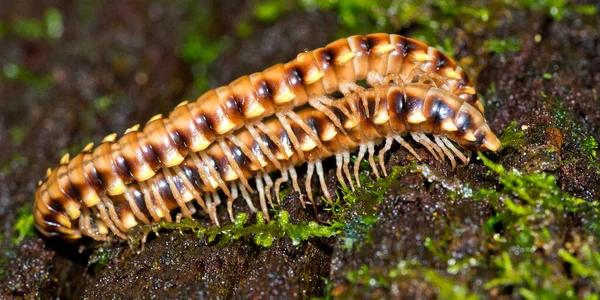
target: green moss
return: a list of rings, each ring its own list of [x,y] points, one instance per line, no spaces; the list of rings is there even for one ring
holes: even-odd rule
[[[26,204],[18,209],[18,217],[14,227],[18,234],[16,237],[13,237],[12,242],[16,245],[20,245],[23,240],[27,237],[34,236],[35,227],[34,224],[34,217],[31,211],[31,205]]]
[[[58,39],[62,36],[64,29],[61,12],[55,8],[50,8],[45,11],[44,16],[45,16],[44,20],[46,31],[47,36],[53,39]]]
[[[354,287],[362,287],[364,293],[370,289],[379,288],[390,288],[392,284],[404,282],[410,282],[410,280],[417,280],[428,284],[432,288],[437,290],[437,297],[440,299],[479,299],[479,295],[470,292],[468,288],[446,276],[441,274],[439,271],[421,266],[416,260],[402,260],[395,266],[390,268],[370,267],[363,265],[360,269],[347,272],[345,275],[346,280],[350,282]],[[341,294],[342,297],[347,296],[351,298],[359,295],[349,295]]]
[[[517,148],[521,147],[521,146],[525,145],[526,141],[524,139],[525,132],[521,130],[516,129],[517,123],[516,121],[512,121],[504,130],[499,138],[502,144],[502,148],[510,147]]]
[[[186,20],[178,30],[183,33],[183,38],[181,44],[178,48],[178,55],[187,62],[194,78],[194,86],[196,90],[191,92],[195,94],[199,94],[207,90],[208,86],[209,68],[212,63],[229,47],[231,38],[230,36],[219,31],[217,25],[217,21],[213,17],[213,7],[205,3],[200,3],[193,1],[183,1],[179,3],[181,10],[186,12]]]
[[[246,237],[253,237],[254,242],[258,245],[265,247],[269,247],[275,240],[286,237],[291,239],[294,245],[313,237],[329,237],[336,234],[339,229],[335,226],[331,226],[321,225],[315,222],[303,222],[299,224],[290,223],[288,211],[281,211],[274,219],[269,222],[266,221],[261,211],[256,214],[256,224],[247,226],[248,215],[242,212],[236,216],[234,222],[220,227],[206,227],[194,220],[188,219],[184,219],[178,223],[174,222],[161,222],[147,226],[141,226],[139,230],[134,233],[129,235],[129,240],[131,244],[137,247],[140,242],[140,237],[138,233],[146,234],[151,231],[157,231],[161,229],[166,229],[189,230],[194,232],[198,238],[204,238],[208,242],[214,242],[218,237],[220,243],[226,244],[234,240]]]
[[[9,131],[11,140],[14,144],[19,145],[23,142],[24,139],[27,135],[28,129],[24,127],[11,127]]]
[[[594,138],[593,136],[590,136],[582,142],[582,151],[588,155],[592,160],[597,160],[597,154],[598,144]]]
[[[509,38],[501,40],[495,39],[490,40],[487,42],[489,51],[496,53],[502,53],[519,51],[521,48],[521,42],[518,38],[514,37]]]
[[[362,186],[353,191],[348,188],[340,187],[342,195],[331,203],[328,203],[333,216],[333,226],[341,231],[341,237],[345,249],[352,250],[359,248],[362,244],[371,242],[370,231],[372,227],[378,220],[378,206],[383,200],[385,193],[390,186],[403,173],[409,172],[417,167],[415,163],[407,166],[395,166],[387,177],[380,178],[374,181],[367,179],[361,179]],[[368,163],[364,168],[370,169]]]
[[[600,174],[600,164],[597,159],[596,151],[598,147],[597,143],[587,130],[580,125],[567,110],[562,100],[558,98],[548,100],[552,106],[554,118],[552,120],[552,126],[555,128],[560,128],[564,135],[564,146],[574,151],[568,151],[564,153],[566,157],[562,158],[564,162],[574,162],[581,161],[589,168],[595,168]],[[578,152],[584,155],[577,155]]]
[[[106,113],[110,108],[112,106],[113,102],[111,97],[107,95],[105,95],[95,99],[93,102],[94,109],[98,112],[102,114],[102,113]]]
[[[62,16],[59,10],[55,8],[49,8],[44,13],[44,19],[26,18],[20,18],[16,19],[10,23],[10,32],[21,38],[28,39],[42,39],[44,38],[57,39],[61,37],[64,30],[63,25]]]
[[[278,19],[280,15],[284,10],[286,3],[283,1],[275,0],[266,1],[262,2],[255,6],[254,11],[254,16],[261,21],[266,22],[273,22]]]
[[[15,63],[8,63],[2,66],[2,71],[0,79],[5,79],[22,83],[35,88],[42,90],[47,88],[53,83],[51,76],[47,75],[39,75],[32,72],[27,69],[23,66],[19,64]]]

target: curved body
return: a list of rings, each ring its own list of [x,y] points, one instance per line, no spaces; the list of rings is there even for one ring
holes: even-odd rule
[[[386,142],[378,154],[383,168],[384,154],[395,140],[418,157],[412,147],[401,138],[409,134],[438,158],[448,157],[454,165],[454,156],[465,158],[452,144],[450,140],[469,150],[498,150],[500,143],[487,124],[482,112],[454,93],[428,84],[413,83],[401,84],[392,83],[353,92],[340,99],[329,99],[326,110],[307,107],[292,113],[279,113],[254,125],[248,125],[229,135],[218,136],[206,149],[189,153],[177,165],[157,168],[152,177],[143,181],[123,180],[122,177],[133,178],[132,171],[124,160],[109,154],[114,142],[104,142],[94,150],[85,151],[69,162],[61,164],[37,190],[34,212],[37,227],[45,236],[57,236],[67,239],[78,239],[83,234],[100,240],[107,239],[112,234],[125,238],[124,233],[140,223],[149,223],[163,219],[171,222],[174,209],[186,216],[191,216],[196,210],[193,200],[217,223],[216,208],[221,202],[220,198],[225,195],[230,216],[233,201],[241,194],[255,211],[248,194],[255,186],[259,193],[261,210],[267,212],[267,200],[272,203],[272,189],[277,196],[281,184],[291,179],[295,190],[300,191],[294,167],[308,162],[306,192],[312,202],[311,178],[316,168],[324,196],[330,197],[325,187],[321,160],[336,156],[338,180],[344,185],[353,183],[349,168],[349,153],[359,149],[354,171],[356,178],[361,159],[367,154],[375,175],[386,171],[376,166],[373,159],[375,145]],[[98,169],[98,160],[109,160],[116,171],[112,174]],[[124,187],[120,194],[110,195],[108,186],[119,179]],[[280,170],[280,176],[274,183],[268,174]],[[84,193],[90,189],[96,194],[87,198]],[[122,148],[128,147],[127,140],[119,142]],[[149,152],[144,155],[157,157],[156,153]],[[433,135],[435,142],[428,139],[427,134]]]

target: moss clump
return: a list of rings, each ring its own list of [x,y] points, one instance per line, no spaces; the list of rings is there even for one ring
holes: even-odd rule
[[[589,137],[582,141],[582,151],[588,155],[592,160],[597,160],[597,154],[598,144],[594,138],[593,136],[589,136]]]
[[[496,53],[502,53],[519,51],[521,48],[521,41],[515,37],[511,37],[511,38],[500,40],[496,39],[492,39],[488,41],[488,45],[489,51]]]
[[[17,231],[18,235],[12,239],[13,243],[19,246],[26,237],[34,236],[35,227],[34,224],[34,217],[31,211],[31,206],[27,204],[18,209],[18,217],[16,222],[13,228]]]
[[[418,262],[414,260],[402,260],[393,267],[388,269],[382,270],[378,268],[370,268],[364,264],[360,269],[346,273],[346,280],[354,285],[368,286],[370,288],[389,288],[392,284],[400,282],[405,282],[416,279],[427,284],[428,288],[437,290],[437,296],[441,299],[479,299],[479,295],[474,293],[470,292],[468,288],[448,277],[439,274],[436,270],[424,267]],[[335,294],[335,289],[332,296],[341,296],[342,293]],[[352,295],[342,294],[351,298]]]
[[[286,237],[291,239],[295,245],[312,237],[329,237],[335,235],[338,231],[337,226],[333,226],[321,225],[315,222],[303,222],[299,224],[292,224],[289,220],[289,215],[287,211],[282,210],[274,219],[267,223],[261,211],[256,214],[256,223],[247,227],[248,215],[245,213],[241,213],[236,216],[234,222],[220,227],[206,227],[194,220],[190,219],[184,219],[178,223],[174,222],[159,222],[155,224],[147,226],[141,226],[140,229],[129,235],[129,242],[135,247],[139,246],[140,242],[140,232],[145,235],[152,231],[156,232],[161,229],[166,229],[189,230],[194,232],[198,238],[203,238],[210,243],[219,238],[219,242],[225,244],[238,239],[246,237],[253,237],[254,242],[258,245],[265,247],[269,247],[275,240]]]
[[[362,186],[353,191],[348,188],[341,188],[342,196],[329,204],[333,217],[332,225],[341,231],[341,238],[344,244],[344,248],[350,250],[355,249],[363,243],[371,243],[370,228],[379,220],[378,213],[378,206],[382,201],[387,190],[391,185],[401,174],[416,169],[415,163],[401,167],[397,166],[393,167],[392,172],[387,176],[374,181],[369,179],[362,173],[363,177],[361,179]],[[367,163],[363,166],[361,163],[361,169],[371,169],[370,165]]]
[[[517,148],[521,147],[521,146],[525,145],[526,141],[524,139],[525,132],[516,128],[517,122],[513,120],[504,130],[499,138],[502,144],[502,148],[510,147]]]

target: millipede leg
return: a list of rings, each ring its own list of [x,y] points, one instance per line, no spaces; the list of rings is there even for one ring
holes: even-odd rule
[[[234,182],[231,187],[231,197],[228,197],[227,202],[227,209],[229,217],[232,222],[234,221],[233,207],[233,203],[234,201],[238,196],[238,188],[236,184]]]
[[[97,228],[97,231],[99,234],[107,237],[106,240],[111,240],[111,238],[107,235],[109,234],[109,230],[106,224],[101,220],[97,218],[93,220],[96,228]]]
[[[283,183],[288,181],[289,179],[288,175],[288,171],[287,169],[282,172],[281,173],[281,177],[276,180],[274,186],[274,190],[276,198],[278,204],[281,204],[280,195],[279,196],[280,190],[280,185]]]
[[[456,166],[456,162],[453,154],[447,148],[442,141],[437,135],[434,135],[434,139],[436,143],[442,150],[446,156],[450,160],[452,168],[453,170]]]
[[[113,233],[123,239],[126,239],[126,236],[115,226],[106,212],[106,208],[102,202],[103,201],[101,201],[97,203],[96,207],[101,219],[108,227]]]
[[[129,189],[125,189],[124,195],[129,204],[130,207],[135,216],[145,224],[150,224],[150,222],[146,217],[141,211],[137,204],[136,204],[132,194],[130,190]]]
[[[357,96],[362,102],[365,108],[365,110],[367,118],[370,117],[368,107],[367,97],[366,96],[365,89],[354,82],[348,82],[344,83],[341,83],[339,87],[339,91],[345,96]],[[351,101],[355,99],[349,99]],[[356,113],[354,109],[352,110]]]
[[[418,134],[420,135],[421,139],[425,141],[427,143],[437,152],[439,156],[442,161],[444,160],[445,153],[443,152],[441,148],[432,141],[429,138],[426,134],[422,133]]]
[[[394,139],[392,137],[388,137],[387,139],[386,137],[386,142],[383,148],[379,151],[378,156],[379,163],[381,168],[384,175],[385,176],[387,177],[387,172],[385,166],[385,153],[390,150]]]
[[[155,222],[156,222],[160,221],[161,217],[158,213],[158,209],[153,203],[151,195],[150,190],[146,182],[139,182],[140,187],[144,196],[144,199],[146,207]]]
[[[354,82],[343,82],[345,83],[340,83],[339,87],[339,91],[345,96],[349,95],[360,90],[364,90],[365,89]]]
[[[259,146],[261,150],[273,164],[277,169],[281,171],[282,167],[280,163],[272,152],[265,144],[260,136],[252,125],[246,125],[246,127],[248,131],[252,136]]]
[[[318,148],[322,148],[322,144],[316,132],[305,123],[297,114],[292,111],[291,112],[287,112],[286,115],[303,129],[313,141],[314,141]]]
[[[373,142],[369,142],[367,145],[368,149],[368,160],[373,172],[374,172],[377,178],[380,178],[379,172],[375,163],[374,158],[374,154],[375,150],[374,147],[375,147]]]
[[[268,174],[264,174],[263,177],[263,179],[265,183],[265,190],[267,199],[271,207],[274,208],[274,205],[272,199],[272,194],[271,190],[273,186],[273,182],[271,178],[270,178]]]
[[[344,98],[342,99],[330,99],[332,98],[325,96],[321,96],[323,97],[318,98],[318,101],[323,104],[329,106],[334,107],[338,109],[348,118],[355,118],[355,115],[350,113],[347,108],[343,105],[341,103],[342,101],[346,101],[348,100]],[[345,129],[344,130],[343,127],[341,128],[343,133],[346,134]]]
[[[202,198],[202,196],[199,192],[190,181],[185,174],[183,170],[178,166],[174,167],[174,168],[179,177],[182,179],[184,185],[189,192],[191,192],[193,197],[204,211],[208,213],[207,207],[206,206]],[[190,209],[191,214],[195,214],[196,210],[194,207],[193,211]],[[200,169],[198,173],[203,173]]]
[[[164,217],[165,218],[167,222],[171,222],[172,220],[170,213],[160,193],[159,192],[158,186],[156,182],[158,180],[155,178],[153,178],[149,180],[150,185],[150,189],[152,192],[155,201],[158,205],[157,206],[158,208],[157,213],[160,217]]]
[[[296,135],[295,134],[288,121],[286,116],[280,113],[277,113],[276,115],[282,126],[285,130],[294,148],[300,159],[300,160],[304,160],[304,154],[301,148],[301,146]]]
[[[267,164],[262,155],[258,156],[255,156],[253,152],[244,145],[237,137],[232,135],[227,138],[242,151],[251,161],[257,161],[261,164],[259,164],[260,168],[261,171],[265,172],[264,168]],[[252,191],[252,189],[249,190]]]
[[[117,214],[111,199],[105,195],[103,195],[99,197],[101,197],[102,201],[106,207],[108,212],[109,216],[116,226],[123,232],[127,232],[129,228],[126,227],[121,221],[121,220]]]
[[[280,152],[285,154],[286,152],[283,145],[278,137],[270,131],[264,123],[260,122],[259,122],[254,126],[256,126],[268,136],[270,140],[274,143]]]
[[[250,186],[244,174],[234,158],[229,147],[225,141],[221,139],[218,142],[229,164],[232,169],[236,174],[238,178],[242,183],[248,187],[250,187]],[[227,196],[231,197],[230,195]]]
[[[267,221],[269,221],[269,216],[268,209],[266,204],[263,181],[261,177],[257,176],[255,180],[256,182],[256,187],[259,193],[259,197],[261,209]]]
[[[197,211],[196,207],[194,206],[193,202],[190,202],[186,203],[186,204],[192,215],[193,216]],[[192,219],[194,218],[192,217],[191,217]]]
[[[359,152],[357,157],[354,163],[354,173],[356,181],[358,187],[362,187],[361,186],[359,178],[359,172],[360,164],[367,150],[367,146],[365,145],[361,145],[359,149]]]
[[[376,72],[369,72],[366,79],[367,83],[372,87],[375,87],[383,85],[386,83],[385,77],[380,74]]]
[[[342,172],[343,161],[343,157],[342,154],[338,153],[335,155],[336,159],[336,175],[338,179],[338,182],[345,188],[347,188]]]
[[[241,183],[238,183],[238,186],[241,192],[242,196],[246,202],[246,203],[252,212],[256,214],[257,210],[253,204],[251,200],[251,198],[246,189],[245,186],[241,185]]]
[[[216,225],[218,221],[213,214],[213,208],[212,201],[211,197],[210,192],[206,192],[205,195],[205,202],[207,206],[208,212],[208,214],[210,218],[212,223]]]
[[[217,227],[219,227],[220,226],[217,215],[217,209],[221,202],[220,198],[217,192],[214,191],[210,194],[212,194],[212,198],[213,200],[211,214],[212,212],[212,217],[214,220]]]
[[[319,178],[321,189],[326,199],[331,203],[333,200],[327,188],[324,178],[324,174],[323,170],[322,163],[319,159],[317,162],[316,160],[316,168],[317,174]]]
[[[204,152],[202,150],[199,154],[199,155],[202,160],[204,164],[203,165],[208,171],[210,175],[209,179],[211,182],[211,188],[212,186],[214,191],[214,187],[212,183],[214,180],[221,189],[227,196],[230,196],[230,192],[227,185],[226,185],[224,181],[216,170],[214,161]]]
[[[211,180],[209,179],[213,177],[212,176],[208,170],[209,167],[204,164],[206,163],[202,160],[200,158],[196,153],[190,152],[189,157],[193,159],[192,160],[196,166],[200,178],[203,183],[204,186],[212,190],[214,190],[218,185],[217,181]],[[203,208],[205,207],[204,205]]]
[[[441,140],[445,143],[447,147],[451,149],[458,158],[462,161],[465,166],[468,164],[469,160],[462,152],[457,149],[447,137],[441,137]]]
[[[191,213],[190,212],[185,204],[185,202],[179,190],[175,185],[173,178],[173,175],[169,169],[170,168],[164,168],[163,171],[171,192],[181,210],[182,214],[187,217],[191,217]]]
[[[292,184],[295,191],[298,192],[300,202],[303,208],[305,208],[305,205],[303,200],[302,191],[301,191],[299,186],[297,174],[295,169],[292,165],[288,170],[289,173],[292,180]]]
[[[308,162],[307,165],[306,177],[305,182],[305,187],[307,195],[310,201],[313,206],[316,206],[313,197],[311,185],[312,178],[314,171],[314,166],[315,168],[314,162]]]
[[[314,108],[324,113],[343,134],[347,134],[339,119],[334,113],[333,111],[324,105],[322,104],[326,101],[321,99],[327,99],[326,95],[321,97],[310,99],[309,104]]]
[[[419,134],[410,132],[412,133],[410,133],[414,140],[419,143],[426,147],[426,149],[433,155],[436,160],[440,160],[437,153],[434,150],[431,145],[431,143],[427,143]]]
[[[350,160],[350,156],[348,151],[342,152],[344,160],[343,169],[347,179],[348,179],[350,187],[354,192],[355,188],[353,182],[352,175],[351,177],[349,166]]]
[[[394,137],[394,138],[397,142],[411,153],[416,159],[420,161],[421,159],[412,146],[405,141],[399,136]]]

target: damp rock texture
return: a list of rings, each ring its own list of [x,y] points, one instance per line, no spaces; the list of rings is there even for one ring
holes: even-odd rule
[[[209,298],[434,298],[580,298],[600,293],[600,203],[600,166],[597,151],[600,135],[600,40],[598,4],[590,2],[475,1],[470,3],[410,0],[391,7],[387,1],[332,1],[325,5],[304,1],[185,1],[95,1],[0,1],[0,293],[2,299],[62,298],[67,299],[145,298],[170,299]],[[157,113],[168,113],[178,102],[195,99],[205,90],[294,57],[303,50],[322,46],[339,37],[380,31],[404,34],[438,47],[456,59],[471,74],[485,103],[486,118],[505,146],[496,153],[472,154],[470,164],[452,169],[448,161],[442,163],[414,144],[423,160],[418,162],[403,149],[393,148],[386,165],[390,177],[377,180],[367,165],[361,173],[362,187],[354,191],[338,189],[333,161],[325,161],[329,190],[339,195],[337,202],[303,206],[297,194],[286,189],[282,205],[271,211],[271,223],[251,213],[241,200],[235,203],[243,224],[205,231],[206,218],[196,223],[140,229],[130,242],[68,244],[42,239],[32,226],[31,206],[36,186],[48,167],[54,168],[64,153],[76,154],[90,141],[98,142],[106,135],[145,121]],[[223,225],[229,223],[225,210],[220,212]]]

